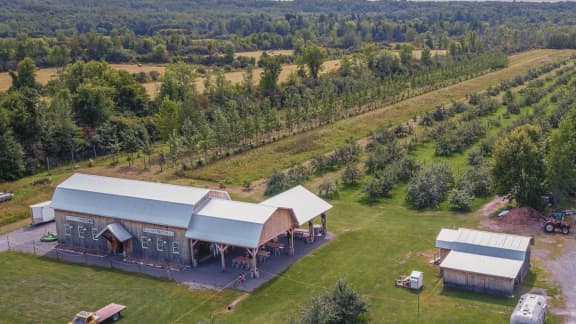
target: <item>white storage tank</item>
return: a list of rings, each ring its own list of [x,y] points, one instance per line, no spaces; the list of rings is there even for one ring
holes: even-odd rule
[[[29,206],[31,211],[32,217],[32,224],[38,224],[48,222],[54,220],[54,209],[50,207],[51,201],[47,201],[40,203]]]
[[[545,323],[546,312],[547,304],[546,299],[544,296],[533,294],[523,294],[519,300],[511,316],[510,320],[510,324],[540,324]]]
[[[412,271],[411,275],[410,276],[410,289],[417,290],[421,289],[423,285],[423,273],[419,271]]]

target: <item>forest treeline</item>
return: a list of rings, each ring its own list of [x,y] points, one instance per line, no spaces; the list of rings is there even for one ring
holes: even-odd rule
[[[32,1],[0,1],[0,70],[14,70],[17,63],[26,57],[32,58],[39,67],[62,66],[75,61],[104,60],[110,63],[131,62],[153,62],[160,63],[180,61],[197,64],[242,68],[251,63],[249,58],[236,58],[234,52],[254,50],[293,49],[298,53],[309,42],[342,52],[358,52],[365,42],[386,43],[409,42],[416,48],[447,49],[453,52],[461,50],[461,39],[474,37],[489,48],[507,53],[540,47],[561,48],[576,48],[575,16],[576,4],[568,2],[551,4],[513,3],[466,3],[418,2],[298,1],[288,2],[266,1],[185,1],[181,0],[157,1],[112,1],[89,2],[36,0]]]
[[[308,45],[297,58],[301,67],[282,83],[278,81],[282,66],[277,56],[264,56],[262,77],[257,84],[249,67],[242,83],[234,84],[226,80],[222,71],[206,76],[203,93],[196,90],[196,75],[193,66],[182,62],[168,65],[157,96],[152,100],[129,72],[115,70],[102,61],[76,62],[65,67],[59,77],[42,86],[35,81],[36,66],[31,58],[24,58],[12,74],[12,87],[5,93],[0,93],[0,179],[11,180],[64,163],[70,163],[111,153],[116,164],[120,153],[126,153],[128,164],[132,164],[136,155],[143,156],[145,168],[153,161],[160,164],[185,169],[197,167],[216,159],[250,149],[289,135],[314,128],[376,108],[382,104],[394,102],[508,65],[506,54],[491,51],[465,52],[455,56],[432,56],[425,50],[420,60],[413,58],[411,49],[408,45],[400,56],[371,44],[364,47],[360,55],[342,58],[336,71],[319,75],[326,50],[318,45]],[[165,143],[155,147],[156,142]]]

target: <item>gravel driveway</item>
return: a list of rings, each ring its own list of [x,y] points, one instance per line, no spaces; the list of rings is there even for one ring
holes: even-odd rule
[[[557,259],[547,261],[544,265],[561,287],[565,302],[565,307],[553,309],[552,312],[557,314],[566,316],[566,323],[576,323],[576,237],[572,234],[564,239],[565,245],[562,253]]]
[[[0,235],[0,252],[11,250],[16,250],[41,255],[45,254],[51,250],[56,246],[56,242],[49,243],[40,241],[41,237],[48,232],[56,232],[55,222],[50,222],[48,223],[29,226],[9,233],[4,235]]]

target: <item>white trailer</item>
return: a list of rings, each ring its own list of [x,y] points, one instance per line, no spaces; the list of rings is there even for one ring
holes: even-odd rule
[[[40,203],[29,206],[31,211],[32,219],[32,224],[39,224],[47,222],[54,220],[54,209],[50,207],[51,201],[46,201]]]
[[[510,320],[510,324],[540,324],[545,323],[546,312],[547,304],[546,299],[544,296],[533,294],[523,294],[519,300],[511,316]]]

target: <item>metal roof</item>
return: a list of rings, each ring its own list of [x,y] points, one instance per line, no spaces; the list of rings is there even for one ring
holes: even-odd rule
[[[441,248],[470,253],[520,260],[524,260],[526,253],[532,240],[530,237],[500,233],[497,233],[461,228],[457,230],[442,229],[436,239],[436,247]]]
[[[455,251],[451,251],[440,265],[441,269],[449,269],[497,277],[512,279],[516,278],[522,267],[524,261],[474,254]]]
[[[110,195],[168,202],[194,205],[206,195],[209,193],[209,189],[144,181],[117,178],[76,173],[58,186],[58,188],[77,190]]]
[[[96,236],[96,238],[98,238],[103,234],[108,231],[120,242],[124,242],[129,240],[133,238],[133,236],[121,223],[115,222],[110,224],[109,224],[99,232]]]
[[[322,199],[302,186],[299,185],[264,201],[259,204],[264,205],[292,209],[299,224],[297,225],[302,225],[332,208],[333,206]]]
[[[199,210],[191,218],[186,237],[194,239],[250,248],[257,248],[260,240],[263,224],[273,215],[277,208],[250,203],[212,199]]]
[[[121,219],[182,228],[187,228],[195,205],[211,190],[190,187],[149,182],[80,174],[75,174],[58,186],[53,194],[51,207],[55,209],[117,218]]]
[[[51,202],[52,201],[45,201],[43,202],[42,202],[28,206],[31,208],[44,207],[50,206]]]
[[[251,203],[228,200],[211,199],[200,209],[195,211],[195,214],[208,217],[215,217],[223,219],[239,221],[240,222],[247,222],[260,224],[264,224],[268,219],[278,208]]]

